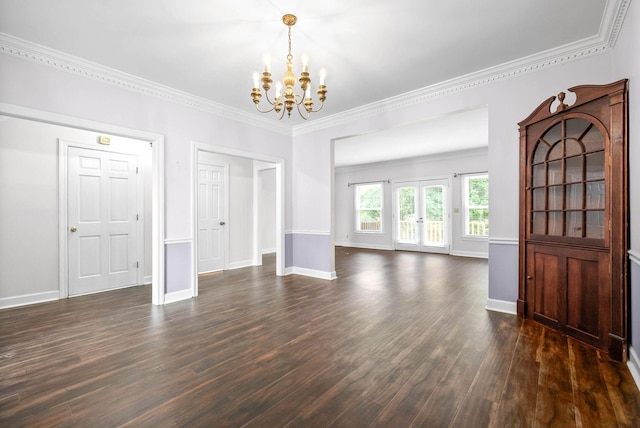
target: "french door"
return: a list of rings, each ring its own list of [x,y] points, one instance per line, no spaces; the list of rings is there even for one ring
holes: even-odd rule
[[[395,187],[395,248],[399,250],[445,253],[449,254],[449,231],[450,227],[448,207],[449,203],[449,182],[445,179],[397,183]]]

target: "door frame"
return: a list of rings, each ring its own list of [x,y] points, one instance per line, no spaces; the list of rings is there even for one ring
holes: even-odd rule
[[[191,239],[191,290],[194,297],[198,295],[197,240],[197,186],[198,180],[197,174],[198,152],[203,151],[215,154],[240,157],[274,164],[276,172],[276,276],[285,276],[285,178],[285,159],[222,146],[191,141],[191,169],[192,173],[191,198],[192,221],[191,230],[192,235]],[[254,254],[257,243],[253,242]],[[256,236],[254,232],[254,241]]]
[[[193,238],[194,256],[197,256],[198,234],[198,189],[199,185],[198,168],[199,163],[198,158],[198,153],[211,153],[206,150],[197,150],[194,174],[195,183],[194,184],[194,199],[195,205],[193,211],[194,233]],[[223,189],[224,193],[223,197],[224,209],[223,211],[224,221],[228,223],[230,214],[229,208],[230,198],[229,193],[230,189],[229,176],[229,164],[222,162],[201,162],[211,165],[223,168],[224,184]],[[228,270],[228,254],[230,250],[229,235],[229,227],[224,227],[223,232],[223,265],[222,270]],[[198,258],[195,258],[196,270],[196,275],[199,275],[198,262]],[[194,297],[198,295],[198,291],[197,287],[192,287]]]
[[[392,232],[393,250],[399,249],[396,237],[398,232],[397,219],[399,215],[397,203],[397,189],[404,184],[417,184],[418,188],[418,198],[422,198],[420,190],[424,182],[434,181],[445,182],[447,187],[447,191],[445,204],[447,212],[446,229],[444,232],[447,244],[442,251],[424,251],[423,248],[438,248],[431,246],[426,246],[421,241],[420,245],[416,245],[416,251],[447,254],[451,254],[452,248],[452,204],[453,202],[452,197],[451,176],[436,176],[432,177],[421,177],[409,179],[392,180],[392,212],[393,216],[392,227]],[[419,202],[418,207],[421,207]]]
[[[165,298],[165,255],[164,250],[165,228],[165,205],[164,198],[165,192],[164,175],[164,136],[159,134],[107,124],[91,120],[83,119],[11,104],[0,102],[0,114],[27,120],[102,133],[137,139],[150,142],[152,146],[152,209],[152,302],[155,306],[164,304]],[[64,283],[62,279],[63,269],[59,269],[59,284]],[[59,237],[67,232],[65,227],[64,231],[59,230]],[[63,263],[59,260],[59,266]],[[59,208],[63,205],[59,203]]]
[[[137,168],[139,163],[139,154],[137,150],[128,150],[124,147],[116,150],[107,145],[98,146],[84,142],[70,141],[58,138],[58,159],[59,163],[58,176],[59,226],[59,259],[60,279],[59,288],[60,298],[69,297],[69,278],[68,273],[69,253],[68,240],[69,236],[68,211],[68,172],[69,148],[75,148],[119,154],[136,155]],[[136,245],[137,259],[140,264],[136,273],[136,285],[144,284],[145,260],[144,254],[145,240],[144,232],[145,226],[144,195],[144,181],[143,174],[137,173],[136,178],[136,210],[141,219],[136,225],[137,240]],[[139,143],[146,143],[142,139]]]

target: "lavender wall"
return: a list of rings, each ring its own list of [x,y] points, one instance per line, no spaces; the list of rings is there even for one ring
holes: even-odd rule
[[[188,289],[191,287],[191,242],[177,242],[171,243],[169,242],[165,244],[165,294]]]
[[[330,273],[334,270],[331,265],[330,253],[333,249],[330,235],[296,233],[291,235],[292,239],[293,266],[325,273]]]

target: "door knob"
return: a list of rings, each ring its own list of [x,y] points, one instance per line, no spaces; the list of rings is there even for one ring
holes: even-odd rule
[[[528,281],[529,280],[533,279],[533,277],[531,276],[527,276]]]
[[[78,229],[74,226],[73,225],[70,229],[71,232],[76,232],[77,230]]]
[[[220,221],[219,225],[223,226],[223,225],[227,224],[223,221]]]

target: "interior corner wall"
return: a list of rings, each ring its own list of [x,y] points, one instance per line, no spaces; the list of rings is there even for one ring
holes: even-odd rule
[[[631,255],[630,260],[629,309],[629,333],[631,349],[635,360],[631,361],[635,369],[635,381],[640,386],[640,362],[637,358],[640,351],[640,195],[640,153],[640,56],[636,53],[640,52],[640,5],[637,1],[630,3],[622,28],[613,52],[613,81],[625,78],[629,79],[629,91],[628,96],[629,108],[628,129],[629,153],[629,209],[630,249]]]
[[[489,126],[488,164],[490,187],[489,279],[488,297],[491,301],[503,302],[514,310],[518,284],[517,276],[519,200],[519,138],[518,123],[529,115],[542,101],[570,87],[585,84],[603,84],[612,82],[611,51],[601,53],[566,61],[496,80],[489,84],[475,85],[416,102],[384,109],[349,120],[343,120],[331,127],[294,134],[293,199],[294,229],[333,230],[332,220],[334,213],[328,211],[336,195],[329,176],[333,173],[332,140],[422,121],[449,113],[486,106],[488,110]],[[296,248],[296,252],[311,252],[310,248]]]
[[[166,245],[177,245],[173,250],[164,253],[179,258],[180,263],[165,262],[165,278],[180,278],[177,283],[165,284],[165,290],[180,291],[191,289],[192,272],[171,272],[170,269],[193,269],[192,250],[192,191],[191,140],[219,146],[224,146],[250,153],[260,154],[285,160],[286,165],[292,165],[291,137],[282,133],[273,132],[243,122],[222,117],[209,112],[129,89],[77,73],[72,69],[51,66],[46,63],[6,54],[0,54],[0,103],[28,108],[61,116],[82,119],[124,128],[164,135],[165,204],[164,211]],[[285,170],[285,229],[291,230],[292,225],[292,171],[288,166]],[[40,244],[40,237],[34,237],[34,247]],[[51,199],[47,204],[58,204]]]
[[[260,185],[259,200],[259,222],[260,240],[261,246],[260,251],[264,254],[272,253],[276,252],[276,237],[275,233],[276,213],[276,172],[275,168],[259,170],[259,181]]]

